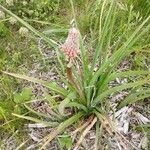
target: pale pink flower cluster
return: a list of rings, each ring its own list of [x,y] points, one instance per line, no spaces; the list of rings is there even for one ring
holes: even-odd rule
[[[64,44],[62,44],[60,48],[64,53],[67,58],[73,58],[77,57],[78,53],[80,52],[79,47],[79,31],[75,28],[74,27],[70,29],[69,32],[68,36]]]

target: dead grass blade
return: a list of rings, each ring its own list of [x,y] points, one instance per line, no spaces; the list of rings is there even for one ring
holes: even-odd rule
[[[77,143],[74,149],[75,150],[77,150],[80,145],[82,142],[84,138],[87,134],[97,121],[97,117],[95,117],[89,126],[85,129],[80,137],[80,138]]]
[[[92,120],[93,120],[94,116],[92,116],[87,120],[89,121],[87,121],[75,130],[71,133],[71,136],[75,135],[76,133],[81,131],[86,127],[87,127]]]
[[[62,132],[68,127],[78,120],[83,116],[83,112],[82,114],[81,112],[71,117],[63,122],[56,128],[47,136],[43,139],[44,144],[43,144],[41,148],[38,149],[41,150],[42,150],[46,148],[47,144],[49,144],[56,136]]]

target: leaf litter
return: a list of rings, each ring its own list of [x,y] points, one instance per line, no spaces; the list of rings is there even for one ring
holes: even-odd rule
[[[102,150],[108,149],[115,150],[140,150],[145,149],[143,150],[148,150],[148,139],[146,135],[142,132],[138,132],[132,129],[132,125],[145,124],[150,123],[150,119],[148,115],[143,115],[143,112],[139,112],[135,109],[134,105],[122,107],[119,111],[116,107],[118,102],[128,95],[129,91],[123,91],[115,95],[110,95],[109,100],[114,111],[109,112],[109,116],[118,132],[118,136],[111,136],[107,133],[109,129],[104,130],[99,144],[101,148],[99,149]],[[58,81],[59,85],[64,86],[59,82],[61,77],[55,72],[54,67],[57,64],[55,52],[50,49],[42,48],[41,39],[39,41],[39,48],[43,54],[44,57],[47,58],[51,57],[53,59],[50,63],[51,68],[46,72],[40,71],[42,70],[41,65],[36,63],[32,65],[32,70],[28,72],[30,76],[37,77],[46,81]],[[46,127],[39,123],[30,123],[24,126],[26,131],[29,142],[27,142],[25,150],[37,150],[37,145],[47,134],[51,132],[51,128]],[[79,149],[83,150],[87,149],[88,150],[94,150],[94,140],[96,135],[94,127],[92,129],[87,131],[86,135],[83,137],[81,145]],[[14,138],[13,136],[2,139],[2,150],[12,150],[16,149],[17,145]],[[32,108],[36,108],[40,112],[49,114],[48,109],[47,102],[43,101],[38,101],[32,102]],[[43,96],[43,90],[48,90],[37,84],[30,83],[34,95],[38,98]],[[47,149],[52,150],[60,150],[57,139],[56,139],[47,145]],[[126,59],[120,66],[118,70],[122,71],[130,68],[129,63]],[[120,84],[127,82],[127,79],[120,80],[118,77],[116,80],[110,83],[110,87],[115,85]],[[75,129],[71,127],[65,131],[68,132],[73,132]],[[76,143],[80,136],[78,134],[73,141]],[[149,107],[149,105],[146,105],[145,109]],[[26,84],[23,86],[27,86]]]

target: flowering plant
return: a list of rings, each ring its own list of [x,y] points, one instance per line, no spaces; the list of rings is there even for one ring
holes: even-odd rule
[[[77,27],[69,28],[69,33],[65,43],[60,46],[57,42],[47,37],[32,27],[30,25],[2,6],[0,4],[0,8],[1,8],[19,21],[35,34],[39,36],[54,48],[55,48],[57,52],[59,51],[58,59],[60,63],[60,67],[65,68],[64,78],[62,77],[62,81],[66,86],[66,88],[60,87],[55,83],[51,83],[30,77],[7,72],[3,71],[3,73],[22,79],[26,80],[43,85],[43,86],[48,88],[54,92],[49,103],[51,110],[51,115],[54,119],[50,118],[48,122],[40,121],[47,126],[54,128],[52,132],[42,140],[43,144],[41,149],[44,149],[48,143],[54,139],[57,135],[62,133],[67,128],[75,123],[75,122],[80,123],[80,120],[83,120],[83,124],[74,131],[71,135],[75,135],[79,132],[81,132],[81,136],[75,145],[74,149],[77,149],[88,132],[94,127],[96,131],[95,146],[94,144],[95,149],[98,149],[98,144],[100,129],[102,129],[112,136],[115,132],[116,139],[121,135],[117,130],[113,122],[108,116],[108,111],[109,95],[120,92],[127,89],[137,89],[135,88],[143,89],[143,85],[148,84],[150,80],[149,71],[145,70],[132,70],[120,72],[117,68],[121,61],[130,54],[135,51],[134,46],[138,40],[150,27],[150,25],[147,24],[150,18],[145,19],[126,40],[126,41],[118,43],[115,45],[110,45],[112,44],[111,40],[113,40],[113,33],[115,33],[114,25],[117,20],[117,6],[114,1],[108,2],[106,9],[107,9],[105,19],[102,19],[102,16],[105,10],[104,8],[105,4],[105,0],[102,4],[100,14],[100,21],[98,39],[99,40],[95,39],[96,43],[93,47],[94,47],[92,54],[92,61],[89,61],[89,55],[90,55],[85,47],[85,43]],[[137,101],[150,96],[150,93],[143,90],[139,94],[134,92],[137,91],[132,92],[119,104],[118,109],[133,102],[129,99],[138,95]],[[148,75],[144,78],[145,79],[141,78],[133,82],[129,82],[122,84],[118,85],[114,87],[109,86],[110,81],[113,81],[117,78],[121,78],[133,76],[139,76],[141,75]],[[37,122],[41,122],[34,118],[26,116],[14,114],[14,115],[24,119],[33,120]],[[65,61],[59,57],[63,53],[65,57]],[[61,99],[55,98],[55,94],[60,96]],[[59,71],[59,74],[61,77],[62,75]],[[69,113],[65,113],[68,109]],[[25,106],[28,108],[30,106]]]

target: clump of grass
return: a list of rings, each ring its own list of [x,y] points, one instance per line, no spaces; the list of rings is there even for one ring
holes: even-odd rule
[[[57,83],[44,81],[23,75],[3,71],[3,73],[14,77],[26,80],[43,85],[52,91],[53,91],[53,95],[49,95],[49,106],[51,109],[51,117],[41,113],[34,111],[27,104],[25,107],[38,116],[42,116],[50,119],[46,122],[34,117],[24,115],[12,114],[18,117],[40,123],[53,128],[53,131],[41,141],[42,145],[40,149],[44,149],[49,142],[50,142],[60,134],[63,133],[66,128],[80,122],[81,118],[86,120],[80,129],[76,129],[74,133],[80,132],[81,128],[81,135],[77,143],[75,144],[74,149],[77,149],[88,132],[96,125],[95,149],[98,149],[98,145],[100,130],[101,128],[111,135],[115,134],[116,138],[120,137],[120,134],[115,127],[114,123],[109,119],[107,109],[107,103],[109,100],[108,96],[112,94],[120,92],[123,90],[129,90],[133,91],[120,103],[119,108],[150,96],[149,87],[145,90],[144,86],[149,84],[150,80],[149,70],[129,70],[121,72],[117,69],[118,65],[127,57],[132,53],[138,49],[135,46],[137,42],[142,36],[142,35],[148,31],[150,27],[149,23],[150,17],[149,17],[142,21],[140,25],[136,26],[133,32],[128,33],[128,38],[122,38],[120,35],[121,40],[117,40],[117,44],[113,44],[116,31],[116,27],[115,24],[118,20],[117,16],[119,15],[118,6],[114,0],[110,1],[102,1],[102,3],[95,2],[95,4],[99,5],[101,9],[99,11],[99,18],[95,20],[98,24],[98,31],[97,38],[91,39],[96,41],[93,46],[92,55],[92,61],[89,61],[89,54],[84,44],[84,41],[81,35],[79,36],[80,42],[80,56],[71,58],[66,61],[62,55],[58,42],[54,41],[35,29],[27,23],[7,9],[0,5],[1,10],[2,9],[15,18],[27,28],[35,34],[40,37],[52,47],[55,49],[58,55],[58,59],[60,66],[57,71],[61,78],[61,82],[66,85],[67,88],[60,87]],[[117,78],[131,77],[129,76],[134,76],[136,80],[111,87],[109,86],[109,82]],[[75,27],[77,30],[77,25],[73,2],[71,1],[72,10],[75,22]],[[73,49],[72,45],[69,47],[64,47],[71,50]],[[54,98],[59,95],[61,99]],[[128,32],[125,28],[124,33]],[[97,30],[96,26],[93,31]],[[69,109],[69,113],[65,112]],[[67,54],[67,50],[65,54]]]

